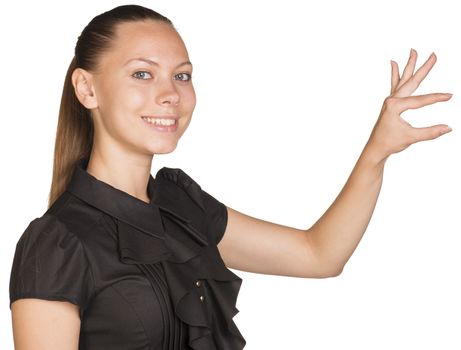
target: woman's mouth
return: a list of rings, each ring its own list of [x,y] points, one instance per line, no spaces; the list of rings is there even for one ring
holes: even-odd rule
[[[144,116],[140,117],[142,118],[147,125],[147,126],[159,131],[164,132],[173,132],[177,130],[178,126],[178,122],[176,117],[151,117]]]

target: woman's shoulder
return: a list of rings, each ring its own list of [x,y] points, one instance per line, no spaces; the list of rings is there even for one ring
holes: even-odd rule
[[[45,220],[49,220],[51,225],[61,226],[62,234],[66,234],[73,235],[83,242],[91,238],[91,232],[101,227],[101,220],[103,215],[102,211],[77,197],[68,191],[64,191],[46,211],[43,216]]]
[[[41,217],[37,217],[31,220],[17,241],[11,269],[10,282],[10,308],[12,302],[21,298],[37,298],[51,300],[66,300],[78,305],[84,309],[94,289],[94,282],[89,263],[82,244],[78,237],[71,232],[65,223],[56,216],[46,212]]]
[[[166,192],[169,197],[172,198],[178,199],[184,194],[188,196],[200,209],[204,210],[206,209],[203,202],[203,196],[201,187],[198,182],[193,179],[187,172],[180,168],[163,167],[156,173],[156,180],[159,184],[159,191]]]
[[[16,251],[24,253],[39,250],[43,255],[56,253],[56,249],[71,251],[75,246],[81,244],[80,240],[68,227],[66,223],[60,220],[58,216],[45,212],[42,216],[33,218],[29,222],[20,236],[16,244]]]
[[[181,212],[193,222],[200,219],[199,212],[202,212],[203,219],[197,225],[203,227],[213,239],[215,242],[219,242],[223,235],[227,224],[227,208],[225,204],[207,191],[191,176],[184,170],[180,168],[163,167],[157,172],[156,179],[159,185],[158,201],[162,204],[169,205],[173,208]],[[165,182],[171,186],[164,186]]]
[[[40,216],[28,220],[16,242],[16,255],[22,259],[31,259],[36,261],[36,256],[49,257],[48,261],[55,258],[61,262],[67,258],[65,257],[80,255],[80,260],[86,260],[85,253],[89,246],[86,237],[89,239],[95,228],[100,227],[100,213],[89,207],[84,208],[82,204],[72,199],[72,196],[65,192]]]
[[[172,167],[168,167],[164,166],[157,171],[157,175],[155,176],[159,176],[162,178],[166,179],[179,185],[189,185],[194,182],[198,185],[192,177],[185,171],[181,168]]]

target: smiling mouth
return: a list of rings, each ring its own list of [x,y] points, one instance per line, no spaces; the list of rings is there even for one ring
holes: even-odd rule
[[[177,119],[172,117],[150,117],[142,116],[141,118],[147,122],[152,124],[164,126],[171,126],[177,124]]]
[[[142,116],[141,118],[149,128],[153,129],[157,131],[166,132],[174,132],[178,130],[178,121],[176,117],[152,117]]]

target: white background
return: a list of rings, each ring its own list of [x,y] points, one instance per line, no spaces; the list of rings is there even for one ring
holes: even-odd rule
[[[459,38],[461,27],[455,1],[326,1],[322,2],[280,1],[207,1],[137,1],[171,18],[186,43],[194,69],[194,78],[198,101],[191,124],[173,153],[154,157],[152,173],[165,166],[182,168],[208,192],[228,206],[258,218],[298,228],[308,228],[322,215],[342,188],[371,131],[390,86],[390,59],[396,60],[403,69],[411,47],[419,52],[418,68],[434,50],[439,60],[416,93],[449,92],[455,94],[450,101],[402,114],[414,127],[445,123],[453,128],[452,132],[436,140],[416,144],[387,160],[382,190],[368,230],[340,276],[327,279],[306,279],[250,273],[234,270],[243,280],[237,304],[239,311],[234,320],[247,341],[246,350],[273,349],[461,349],[460,252],[460,142],[461,54]],[[2,127],[0,127],[2,215],[0,282],[1,349],[13,349],[8,289],[9,277],[16,242],[30,221],[45,212],[50,183],[56,126],[63,82],[77,38],[84,26],[96,15],[124,3],[117,1],[81,1],[75,3],[48,1],[9,2],[0,13]]]

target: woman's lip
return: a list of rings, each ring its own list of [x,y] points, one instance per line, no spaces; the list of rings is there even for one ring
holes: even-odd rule
[[[156,124],[148,122],[145,118],[141,117],[142,120],[143,118],[143,123],[147,124],[147,126],[158,131],[165,132],[174,132],[178,130],[178,123],[177,117],[167,116],[163,116],[159,117],[151,117],[153,118],[172,119],[176,120],[175,121],[173,125],[164,125]]]

